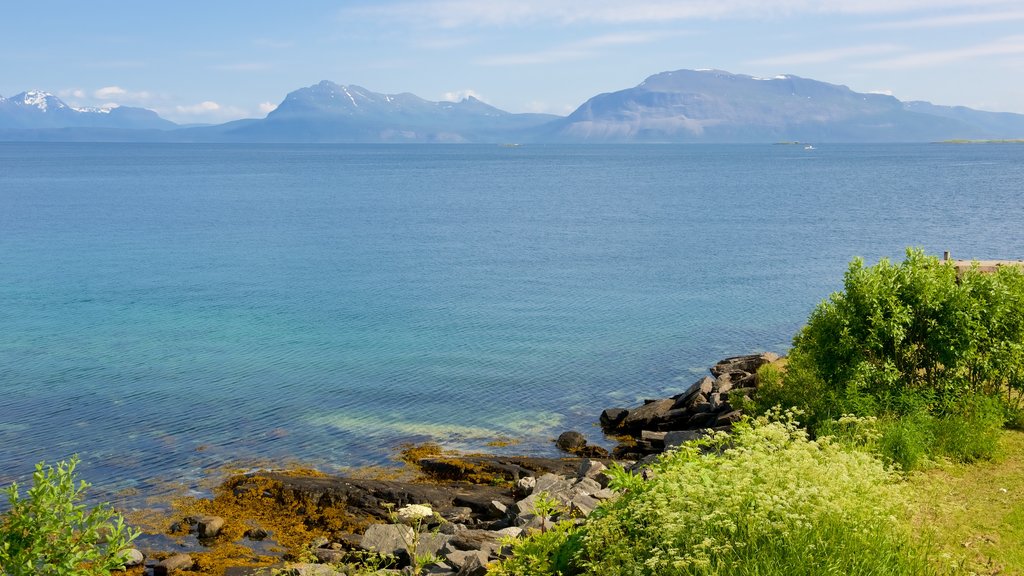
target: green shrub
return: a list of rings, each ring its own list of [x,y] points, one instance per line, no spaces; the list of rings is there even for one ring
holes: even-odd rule
[[[74,472],[79,460],[74,456],[69,462],[59,462],[55,468],[38,463],[33,476],[33,485],[22,498],[17,483],[6,489],[10,509],[0,520],[0,573],[9,576],[84,576],[107,575],[111,570],[124,568],[124,555],[138,533],[126,528],[121,517],[105,505],[89,508],[79,503],[89,484],[76,481]]]
[[[994,456],[998,431],[1003,422],[1024,423],[1024,276],[1017,268],[1005,267],[990,275],[968,270],[958,280],[954,267],[911,249],[903,263],[893,264],[884,259],[872,268],[855,258],[844,277],[844,289],[819,305],[796,338],[784,374],[773,368],[762,374],[763,385],[747,408],[755,415],[777,406],[799,408],[813,437],[840,433],[839,420],[845,416],[874,417],[875,439],[867,448],[910,471],[943,456],[965,463]]]
[[[777,422],[766,418],[738,423],[732,435],[720,434],[667,453],[653,465],[653,478],[645,482],[619,482],[630,487],[619,498],[598,508],[582,528],[565,536],[534,536],[498,569],[498,574],[578,574],[647,576],[685,574],[699,575],[882,574],[907,575],[934,574],[924,546],[909,534],[909,507],[902,483],[876,458],[863,450],[852,450],[830,440],[814,441],[788,416]],[[516,556],[523,550],[529,551],[533,563],[527,564]],[[567,566],[543,559],[571,557]],[[508,566],[529,567],[519,571],[509,570]]]
[[[550,529],[543,531],[537,531],[525,538],[514,538],[507,543],[511,545],[511,556],[487,573],[499,576],[566,576],[576,573],[572,565],[573,560],[580,548],[580,531],[572,520],[558,522]]]

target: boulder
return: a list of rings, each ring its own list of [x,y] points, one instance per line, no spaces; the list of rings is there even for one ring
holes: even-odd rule
[[[742,416],[741,412],[737,410],[734,410],[729,412],[721,414],[715,421],[715,427],[728,425],[736,422],[740,420]]]
[[[217,536],[224,525],[225,521],[222,517],[216,516],[197,516],[195,520],[197,536],[201,539],[211,539]]]
[[[373,524],[367,528],[361,541],[360,548],[369,551],[375,551],[383,555],[398,555],[400,551],[406,550],[409,544],[413,540],[414,532],[412,528],[404,525],[388,524]]]
[[[577,472],[577,477],[582,478],[590,478],[595,479],[607,469],[606,465],[600,461],[587,459],[582,461]]]
[[[435,556],[439,556],[442,550],[446,548],[452,536],[438,533],[429,532],[425,532],[419,534],[416,540],[416,554],[419,556],[424,555]]]
[[[592,494],[603,489],[603,487],[600,482],[594,479],[585,477],[577,480],[572,486],[571,491],[572,494]]]
[[[692,403],[694,398],[699,394],[707,394],[711,392],[713,388],[714,382],[710,377],[705,376],[693,384],[683,393],[673,397],[675,401],[673,408],[686,408]]]
[[[167,576],[173,572],[192,569],[194,562],[190,555],[186,554],[175,554],[158,562],[153,568],[153,576]]]
[[[124,567],[128,568],[142,565],[145,561],[145,557],[143,553],[137,549],[131,547],[125,554],[125,558]]]
[[[685,443],[702,437],[706,434],[701,430],[682,430],[680,431],[672,431],[666,434],[664,441],[665,450],[679,446]]]
[[[456,574],[456,576],[486,576],[488,572],[487,568],[485,566],[487,560],[481,561],[475,557],[469,557]]]
[[[664,446],[664,440],[667,434],[665,431],[659,431],[641,430],[640,440],[647,443],[656,450],[662,450]]]
[[[611,430],[616,428],[626,416],[628,412],[628,410],[621,408],[610,408],[603,411],[600,416],[600,425],[606,430]]]
[[[483,551],[489,554],[493,551],[500,549],[499,536],[497,533],[491,531],[475,529],[468,529],[455,533],[450,539],[448,543],[450,548],[457,550],[470,551]]]
[[[770,352],[768,353],[756,354],[732,357],[721,360],[715,366],[711,368],[711,373],[717,377],[726,373],[741,371],[750,374],[754,374],[763,365],[778,360],[779,356]]]
[[[588,494],[578,494],[571,499],[570,504],[570,512],[579,517],[587,517],[599,505],[599,500]]]
[[[454,550],[446,553],[445,556],[446,560],[457,569],[461,570],[471,559],[475,558],[480,565],[487,564],[490,555],[486,552],[479,550],[464,551],[462,550]]]
[[[319,563],[324,564],[338,564],[343,562],[348,554],[348,552],[341,550],[336,550],[329,548],[315,548],[312,553]]]
[[[634,433],[644,429],[654,429],[665,420],[666,414],[674,407],[675,401],[670,398],[666,398],[648,403],[629,412],[619,425],[619,428],[627,432]]]
[[[572,453],[576,452],[584,448],[587,444],[586,438],[580,433],[576,431],[566,431],[559,435],[556,441],[556,446],[561,450],[565,452]]]

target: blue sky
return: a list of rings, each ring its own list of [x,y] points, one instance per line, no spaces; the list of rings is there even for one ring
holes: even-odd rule
[[[422,0],[245,2],[177,0],[170,2],[51,0],[47,2],[5,2],[0,13],[0,95],[9,96],[28,89],[47,90],[80,107],[115,104],[148,107],[177,122],[218,122],[244,117],[262,117],[290,91],[325,79],[385,93],[411,92],[429,100],[457,99],[470,93],[506,111],[566,114],[594,94],[632,87],[657,72],[687,68],[714,68],[757,76],[792,74],[848,86],[855,90],[885,92],[900,98],[1024,113],[1024,2],[1018,0]]]

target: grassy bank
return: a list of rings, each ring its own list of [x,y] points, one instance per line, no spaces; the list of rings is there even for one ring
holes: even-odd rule
[[[912,475],[908,481],[914,500],[915,513],[912,521],[916,531],[930,539],[940,563],[949,566],[955,573],[998,574],[1024,574],[1024,432],[1007,431],[1000,437],[1000,452],[994,460],[972,464],[947,464]]]

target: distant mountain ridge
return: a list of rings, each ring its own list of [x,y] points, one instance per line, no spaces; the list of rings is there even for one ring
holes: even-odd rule
[[[963,107],[938,106],[925,102],[903,102],[889,95],[855,92],[847,87],[789,75],[762,78],[716,70],[678,70],[652,75],[635,87],[594,96],[566,117],[543,114],[518,114],[504,111],[471,97],[458,102],[430,101],[409,93],[381,94],[356,85],[341,85],[326,80],[291,92],[266,118],[241,120],[213,126],[181,127],[146,109],[125,107],[90,109],[70,107],[54,95],[35,90],[0,100],[0,140],[93,140],[188,142],[324,142],[357,143],[422,142],[434,143],[649,142],[924,142],[952,139],[1007,139],[1024,137],[1024,114],[984,112]]]
[[[393,95],[377,93],[355,85],[339,85],[325,80],[315,85],[290,92],[278,107],[263,120],[220,131],[223,138],[250,141],[361,142],[446,142],[501,141],[557,119],[555,115],[537,114],[513,114],[491,106],[473,97],[457,102],[437,102],[425,100],[407,92]]]
[[[70,106],[58,97],[48,92],[33,90],[20,93],[9,98],[0,97],[0,129],[37,130],[43,129],[88,128],[147,130],[151,129],[166,130],[177,128],[177,124],[162,118],[155,112],[142,108],[116,106],[97,108],[78,108]]]
[[[767,142],[785,140],[847,142],[932,141],[953,138],[996,138],[1024,134],[1024,115],[987,113],[964,108],[955,110],[919,102],[909,106],[889,95],[855,92],[846,87],[789,75],[761,78],[715,70],[679,70],[652,75],[636,87],[593,97],[567,117],[551,124],[545,138],[564,141],[631,142]]]

